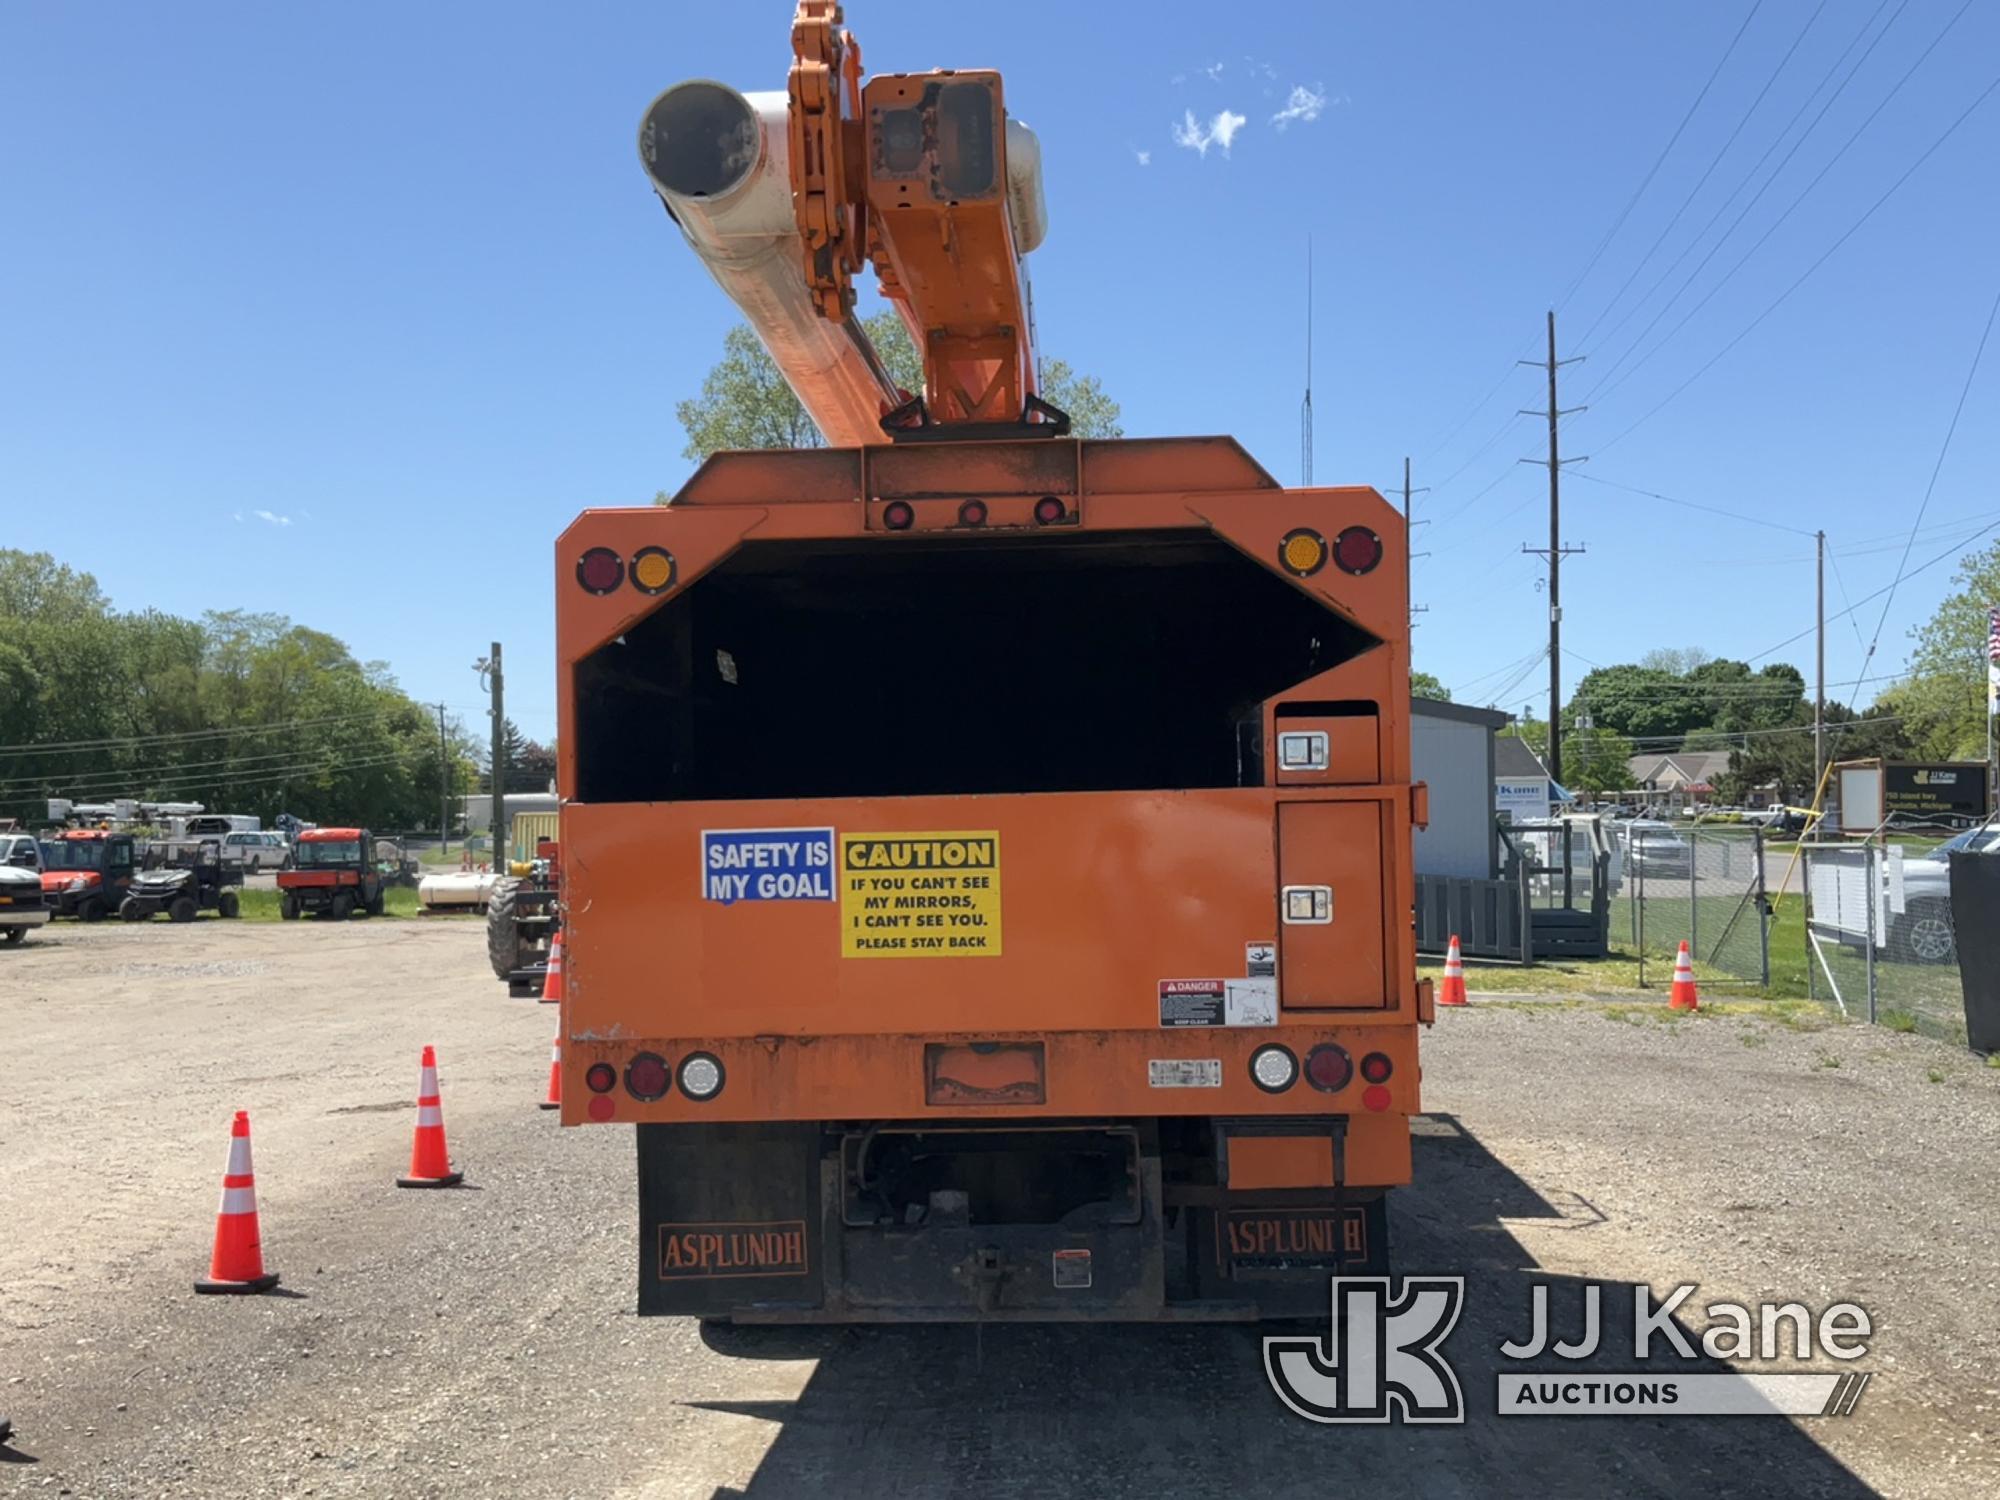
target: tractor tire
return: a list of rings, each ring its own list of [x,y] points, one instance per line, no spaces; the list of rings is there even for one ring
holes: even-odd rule
[[[120,904],[119,915],[124,921],[131,922],[145,921],[150,915],[136,898],[128,897]]]
[[[345,922],[353,915],[354,903],[352,896],[343,891],[333,896],[330,905],[330,914],[333,920]]]
[[[281,919],[287,921],[293,921],[299,918],[301,911],[298,899],[294,894],[286,893],[281,897],[280,913]]]
[[[369,916],[379,917],[385,915],[386,905],[386,890],[378,890],[373,899],[367,902],[365,909]]]
[[[10,927],[0,931],[0,942],[10,946],[24,943],[29,930],[25,927]]]
[[[217,897],[217,910],[219,915],[226,919],[234,919],[240,915],[240,895],[234,888],[221,890]]]
[[[194,897],[183,895],[173,900],[168,909],[170,920],[175,923],[192,923],[197,917],[198,907]]]
[[[103,919],[107,914],[107,907],[103,898],[93,895],[80,903],[77,912],[78,918],[87,923],[95,922]]]
[[[490,964],[497,978],[504,980],[522,965],[523,941],[518,919],[517,894],[520,882],[514,877],[503,877],[495,881],[487,906],[487,946]]]

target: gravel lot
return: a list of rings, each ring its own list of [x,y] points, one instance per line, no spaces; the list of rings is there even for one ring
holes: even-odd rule
[[[1262,1380],[1256,1337],[1246,1329],[996,1328],[703,1332],[694,1322],[633,1317],[632,1146],[624,1129],[560,1130],[538,1109],[554,1010],[507,998],[486,970],[476,923],[55,925],[0,956],[0,1408],[18,1424],[17,1448],[0,1454],[0,1494],[633,1497],[936,1495],[1486,1494],[2000,1494],[2000,1363],[1994,1352],[2000,1073],[1928,1040],[1859,1028],[1813,1030],[1720,1013],[1671,1024],[1639,1010],[1495,1003],[1445,1015],[1429,1040],[1416,1182],[1393,1210],[1400,1269],[1466,1275],[1469,1310],[1448,1345],[1472,1412],[1460,1429],[1314,1429],[1283,1412]],[[1549,1281],[1559,1323],[1577,1322],[1575,1280],[1702,1286],[1697,1298],[1857,1299],[1876,1315],[1872,1382],[1855,1417],[1804,1421],[1496,1419],[1497,1343],[1525,1331],[1529,1284]],[[197,1298],[232,1109],[251,1110],[266,1253],[289,1295],[251,1300]],[[449,1138],[471,1186],[451,1193],[399,1193],[390,1184],[407,1157],[418,1050],[439,1046]]]

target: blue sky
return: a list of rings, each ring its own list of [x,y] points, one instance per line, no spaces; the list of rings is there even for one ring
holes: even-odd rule
[[[1510,362],[1539,352],[1543,311],[1557,305],[1565,372],[1566,451],[1593,455],[1577,473],[1830,536],[1830,609],[1889,584],[2000,282],[2000,196],[1992,191],[2000,99],[1991,95],[1836,252],[1703,374],[1995,82],[2000,10],[1948,0],[1764,0],[1763,4],[1019,5],[998,25],[992,8],[859,0],[847,12],[872,70],[997,66],[1014,111],[1042,134],[1052,233],[1032,262],[1042,347],[1103,378],[1133,434],[1232,432],[1286,483],[1298,479],[1305,239],[1316,245],[1316,479],[1388,485],[1411,454],[1420,495],[1417,660],[1471,702],[1544,693],[1542,566],[1518,547],[1547,541],[1541,435],[1513,409],[1543,404],[1539,376]],[[122,607],[275,609],[332,632],[476,725],[475,656],[507,643],[510,706],[529,733],[553,731],[551,540],[581,507],[642,502],[687,474],[673,412],[712,361],[733,313],[667,225],[635,159],[636,122],[657,90],[685,76],[782,87],[790,4],[10,7],[0,31],[0,545],[46,549],[95,574]],[[1589,548],[1564,569],[1566,678],[1662,644],[1750,657],[1812,625],[1811,540],[1574,477],[1566,486],[1566,537]],[[1910,564],[2000,523],[2000,348],[1973,386]],[[1949,561],[1903,582],[1865,672],[1879,601],[1829,627],[1829,679],[1868,699],[1948,585]],[[1689,276],[1813,120],[1817,122],[1704,270]],[[1621,369],[1618,358],[1683,280],[1689,288]],[[1684,260],[1676,259],[1746,175],[1750,183]],[[1810,639],[1778,653],[1809,668]]]

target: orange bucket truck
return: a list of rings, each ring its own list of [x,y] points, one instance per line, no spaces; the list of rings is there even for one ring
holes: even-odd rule
[[[1035,138],[1005,113],[997,74],[861,75],[835,6],[804,0],[788,91],[751,96],[705,81],[668,90],[645,116],[641,156],[676,225],[744,311],[830,440],[824,449],[716,454],[662,507],[586,511],[559,539],[556,562],[566,993],[560,1014],[562,1123],[637,1125],[640,1311],[767,1322],[1251,1319],[1322,1312],[1329,1275],[1387,1268],[1386,1192],[1407,1180],[1427,995],[1414,970],[1411,833],[1425,800],[1410,780],[1405,536],[1399,515],[1369,488],[1285,489],[1227,437],[1085,441],[1036,392],[1023,259],[1044,228]],[[895,390],[853,316],[850,277],[867,261],[925,352],[924,391]]]

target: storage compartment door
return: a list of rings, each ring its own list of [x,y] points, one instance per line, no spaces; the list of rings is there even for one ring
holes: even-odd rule
[[[1376,801],[1288,802],[1278,806],[1280,989],[1282,1006],[1287,1010],[1383,1008],[1387,1002],[1383,876],[1383,803]]]

